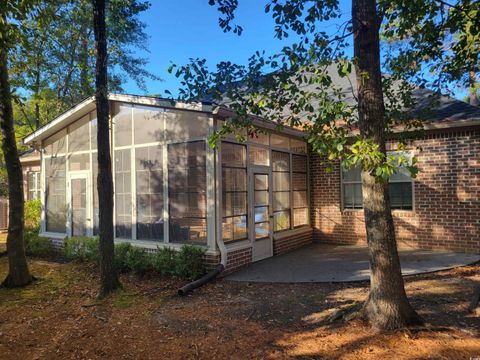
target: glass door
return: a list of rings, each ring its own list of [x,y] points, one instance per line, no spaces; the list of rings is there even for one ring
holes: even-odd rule
[[[88,173],[78,173],[74,174],[70,174],[70,217],[70,236],[91,236],[91,230],[90,200],[89,192],[90,190],[89,178]]]
[[[253,243],[253,261],[258,261],[273,255],[272,236],[271,222],[272,218],[270,187],[270,174],[266,171],[254,170],[250,181],[251,207],[252,216],[250,216],[252,233],[251,236]]]

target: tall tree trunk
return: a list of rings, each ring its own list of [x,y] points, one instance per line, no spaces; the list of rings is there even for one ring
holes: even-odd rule
[[[39,105],[40,85],[40,71],[38,61],[36,66],[35,81],[34,97],[35,101],[35,130],[37,130],[40,126],[40,109]]]
[[[469,101],[470,105],[477,106],[479,106],[478,91],[476,75],[475,71],[469,71]]]
[[[371,282],[369,295],[364,307],[364,314],[374,327],[383,330],[393,329],[415,324],[420,324],[421,320],[411,306],[405,292],[396,242],[387,184],[380,183],[377,178],[368,172],[362,171],[362,181],[363,201],[368,245],[370,258]],[[384,106],[380,65],[379,33],[380,19],[376,12],[376,0],[353,0],[352,7],[353,28],[355,29],[354,40],[354,54],[357,61],[356,68],[359,114],[359,123],[361,135],[364,139],[370,139],[379,146],[382,152],[386,153]]]
[[[14,127],[12,102],[8,71],[8,32],[5,13],[0,20],[0,108],[1,114],[0,125],[2,133],[2,145],[8,177],[9,191],[9,222],[7,240],[7,248],[9,264],[9,272],[3,283],[4,287],[20,287],[25,286],[32,281],[32,277],[29,271],[25,253],[24,240],[24,210],[23,187],[23,176],[17,148]]]
[[[109,136],[109,111],[107,77],[107,46],[105,16],[105,0],[93,0],[94,23],[96,58],[96,99],[98,130],[97,135],[98,161],[98,171],[97,188],[99,200],[99,219],[100,241],[100,264],[101,286],[98,297],[101,298],[120,287],[120,283],[114,261],[113,216],[113,186]]]

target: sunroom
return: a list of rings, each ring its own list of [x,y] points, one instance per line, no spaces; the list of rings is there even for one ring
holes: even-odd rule
[[[220,247],[230,249],[251,248],[251,262],[274,255],[274,238],[299,233],[310,228],[307,146],[298,130],[287,128],[278,133],[272,123],[255,119],[255,125],[268,131],[239,143],[234,136],[223,139],[214,150],[208,144],[208,136],[232,115],[228,109],[205,103],[181,103],[155,98],[124,95],[110,95],[112,166],[114,185],[114,224],[116,241],[128,241],[148,249],[155,249],[160,246],[180,247],[183,243],[207,247],[207,254],[216,255]],[[96,137],[97,125],[94,98],[89,98],[68,111],[27,137],[24,142],[32,145],[41,151],[42,161],[41,171],[42,235],[59,240],[73,236],[94,236],[98,234],[97,151]]]

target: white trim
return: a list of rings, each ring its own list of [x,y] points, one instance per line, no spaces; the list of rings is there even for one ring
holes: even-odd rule
[[[212,249],[216,249],[216,237],[215,226],[216,222],[215,215],[215,206],[216,202],[215,191],[215,153],[213,149],[209,146],[208,141],[205,141],[206,151],[206,198],[207,203],[206,206],[206,210],[207,212],[206,217],[207,225],[206,223],[207,231],[207,244],[208,248]],[[211,115],[208,120],[208,126],[209,128],[207,136],[214,132],[214,121]]]
[[[43,231],[38,234],[42,237],[43,237],[55,239],[61,239],[63,240],[67,238],[68,237],[66,233],[56,233]]]

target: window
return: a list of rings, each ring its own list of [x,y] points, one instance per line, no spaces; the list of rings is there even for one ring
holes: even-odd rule
[[[132,235],[131,230],[131,218],[132,214],[131,193],[131,152],[129,148],[124,150],[115,150],[115,201],[116,223],[116,237],[130,239]]]
[[[138,148],[135,151],[136,165],[136,190],[137,212],[137,239],[144,240],[154,240],[163,241],[163,229],[164,225],[163,212],[163,173],[162,169],[163,163],[163,154],[161,146],[154,146],[150,147]]]
[[[126,146],[131,145],[132,141],[132,106],[125,104],[115,103],[115,116],[113,117],[114,131],[114,135],[115,147]]]
[[[307,169],[307,157],[299,155],[292,155],[292,181],[293,203],[293,222],[294,228],[308,224],[308,198]]]
[[[166,116],[165,135],[167,141],[174,141],[191,139],[206,136],[208,131],[208,117],[204,114],[191,111],[165,111]]]
[[[401,167],[395,174],[390,177],[389,186],[389,192],[392,209],[413,210],[413,181],[407,169]],[[343,202],[343,209],[363,209],[361,176],[361,167],[356,167],[348,170],[342,170]],[[407,156],[411,161],[411,153],[404,153],[403,156]]]
[[[40,172],[28,172],[27,177],[27,184],[28,192],[27,196],[28,200],[36,199],[40,199]]]
[[[246,156],[246,146],[226,142],[222,142],[221,146],[222,152],[222,201],[223,211],[222,236],[225,243],[247,239],[247,179]]]
[[[273,198],[273,228],[275,232],[288,229],[290,228],[290,155],[284,152],[272,151]]]
[[[169,218],[169,242],[176,243],[191,243],[201,245],[206,245],[207,236],[206,223],[206,145],[205,141],[194,141],[194,142],[171,144],[168,145],[168,174]]]
[[[89,115],[88,115],[78,120],[68,128],[69,132],[68,151],[71,152],[82,151],[86,151],[90,150],[90,144],[89,121]]]
[[[134,128],[134,140],[135,144],[143,144],[155,142],[160,142],[164,141],[164,110],[156,108],[143,106],[135,106],[133,110]]]
[[[46,232],[66,233],[66,216],[67,212],[66,199],[66,166],[65,157],[57,157],[47,158],[45,161],[46,185],[45,199],[46,203]]]
[[[269,166],[270,160],[269,162],[270,149],[257,146],[251,145],[249,147],[249,160],[251,165],[258,165]]]

